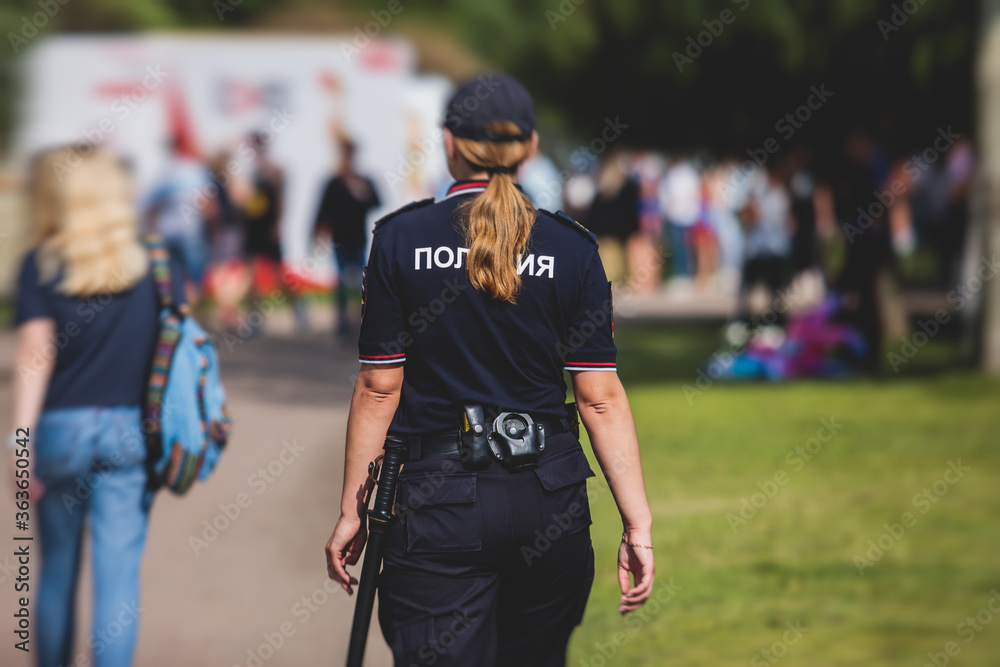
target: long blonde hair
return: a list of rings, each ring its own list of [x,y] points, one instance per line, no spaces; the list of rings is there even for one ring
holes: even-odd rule
[[[529,156],[532,140],[516,142],[475,141],[458,137],[454,139],[457,152],[476,169],[502,168],[509,171],[491,174],[486,190],[461,206],[459,212],[468,249],[467,272],[472,286],[499,301],[515,303],[521,287],[521,278],[517,269],[518,258],[526,249],[537,213],[529,198],[515,186],[514,175],[516,168]],[[499,121],[487,125],[487,131],[498,134],[521,134],[517,125],[508,121]]]
[[[40,248],[38,255],[40,278],[43,283],[53,280],[62,268],[63,277],[56,289],[63,295],[82,297],[126,291],[146,275],[149,265],[148,252],[139,237],[138,218],[130,180],[123,165],[110,153],[90,146],[68,146],[47,151],[37,156],[34,162],[29,188],[33,225]]]

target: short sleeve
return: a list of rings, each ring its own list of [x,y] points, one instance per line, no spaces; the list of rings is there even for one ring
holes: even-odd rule
[[[44,286],[39,283],[40,276],[36,258],[38,253],[32,252],[24,258],[18,279],[18,287],[16,317],[16,324],[19,325],[30,320],[40,318],[54,318],[51,302],[51,286]]]
[[[407,339],[404,333],[404,325],[400,300],[391,265],[386,256],[378,235],[376,234],[363,275],[362,319],[359,343],[359,359],[360,363],[383,364],[403,362],[406,356],[404,343]]]
[[[613,338],[613,301],[611,284],[607,279],[600,257],[595,249],[586,267],[581,295],[576,311],[571,320],[566,339],[561,346],[564,369],[571,371],[616,371],[617,350]]]

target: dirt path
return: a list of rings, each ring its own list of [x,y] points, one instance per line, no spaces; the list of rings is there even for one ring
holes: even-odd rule
[[[237,431],[214,477],[181,499],[162,493],[153,507],[149,540],[143,570],[140,638],[135,664],[140,667],[212,666],[227,667],[265,667],[343,664],[354,602],[330,583],[328,587],[323,549],[338,515],[347,402],[357,365],[352,349],[337,346],[324,335],[305,339],[254,338],[229,349],[221,345],[224,378]],[[7,554],[13,552],[12,529],[0,530],[0,583],[0,664],[11,667],[29,666],[33,662],[13,647],[10,630],[16,598]],[[6,331],[0,337],[0,431],[7,433],[12,375],[13,336]],[[90,631],[90,569],[86,562],[78,628],[77,665],[88,665],[85,642]],[[372,627],[366,664],[379,667],[392,663],[376,624]],[[9,492],[0,497],[0,517],[15,518]],[[38,572],[38,560],[33,563],[34,577]]]

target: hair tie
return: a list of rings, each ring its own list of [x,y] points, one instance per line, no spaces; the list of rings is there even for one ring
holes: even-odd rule
[[[507,166],[495,166],[493,167],[488,167],[486,170],[489,175],[502,174],[510,174],[514,173],[514,168]]]

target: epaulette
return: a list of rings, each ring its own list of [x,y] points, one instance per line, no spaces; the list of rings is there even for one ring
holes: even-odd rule
[[[544,209],[538,209],[540,212],[545,213],[551,216],[582,234],[586,236],[594,245],[597,245],[596,235],[589,230],[577,221],[561,211],[558,211],[554,213]]]
[[[376,229],[402,213],[432,204],[435,200],[431,198],[415,201],[405,205],[398,209],[380,218],[375,224]]]

